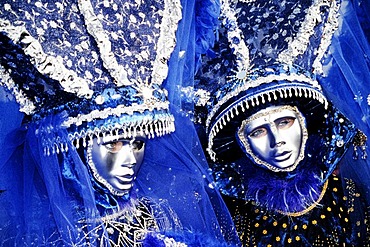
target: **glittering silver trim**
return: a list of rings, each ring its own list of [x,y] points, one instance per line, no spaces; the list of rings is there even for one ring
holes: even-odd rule
[[[165,116],[158,119],[154,120],[149,117],[140,121],[133,121],[132,123],[118,124],[118,123],[113,126],[105,127],[95,128],[91,130],[83,130],[80,132],[69,133],[68,136],[71,141],[76,141],[76,147],[79,148],[79,140],[82,139],[83,146],[87,144],[86,143],[87,139],[91,140],[95,137],[100,138],[99,134],[106,135],[118,135],[119,133],[125,138],[131,138],[136,136],[138,132],[142,132],[149,138],[159,137],[173,132],[175,131],[174,118],[173,116],[169,114]]]
[[[0,66],[0,84],[1,86],[5,86],[14,96],[17,102],[19,103],[20,107],[20,111],[23,112],[28,115],[33,113],[36,107],[35,106],[32,101],[28,99],[28,98],[21,89],[19,89],[18,85],[16,85],[12,78],[9,75],[1,65]]]
[[[315,28],[322,20],[320,15],[322,6],[326,6],[330,8],[330,12],[328,18],[329,22],[327,23],[325,28],[328,33],[330,28],[333,33],[336,28],[331,21],[336,22],[330,19],[333,18],[333,12],[337,11],[336,9],[332,9],[331,3],[334,2],[333,4],[335,5],[335,0],[317,0],[307,9],[307,13],[305,19],[301,24],[300,30],[298,32],[296,36],[292,41],[288,43],[288,48],[279,54],[278,61],[289,65],[293,64],[298,56],[304,54],[310,41],[311,36],[314,34]],[[331,36],[329,32],[324,38],[328,40],[320,44],[324,47],[319,47],[320,57],[319,59],[321,59],[326,50],[327,47],[330,43],[330,38]],[[339,8],[336,5],[335,8]]]
[[[160,30],[160,34],[157,45],[157,53],[155,61],[153,62],[152,79],[152,83],[156,84],[161,85],[167,76],[168,74],[168,65],[167,63],[176,45],[176,32],[178,27],[178,23],[182,18],[182,8],[180,0],[165,0],[165,6],[162,20]]]
[[[317,57],[316,57],[314,62],[313,63],[313,69],[314,73],[322,74],[323,70],[321,60],[327,50],[327,49],[331,43],[333,34],[337,29],[339,25],[339,11],[340,5],[336,0],[332,0],[334,1],[331,1],[331,6],[329,12],[328,18],[324,28],[323,33],[321,38],[321,42],[318,48],[317,53]]]
[[[308,138],[308,132],[305,123],[305,118],[295,106],[286,105],[279,108],[257,114],[255,114],[248,118],[242,121],[241,125],[237,131],[238,137],[244,147],[246,152],[250,155],[256,163],[264,166],[270,170],[274,172],[289,172],[295,170],[297,166],[304,158],[306,142]],[[264,161],[257,157],[251,149],[250,144],[246,137],[244,133],[245,126],[255,119],[283,111],[284,110],[289,110],[295,112],[299,122],[302,132],[302,140],[299,155],[293,165],[289,167],[285,168],[279,168],[272,165]]]
[[[131,115],[135,112],[139,112],[142,113],[146,110],[153,111],[154,109],[161,110],[169,110],[169,102],[157,102],[155,105],[151,104],[144,104],[129,106],[123,105],[119,105],[115,108],[108,107],[100,111],[98,110],[94,110],[87,114],[80,114],[75,117],[70,117],[61,125],[65,127],[70,127],[71,125],[75,125],[79,126],[84,122],[89,122],[95,119],[105,119],[110,116],[119,116],[125,114]]]
[[[31,57],[31,62],[41,74],[48,76],[52,79],[58,81],[62,88],[67,92],[73,93],[77,95],[78,97],[91,98],[94,92],[88,87],[93,83],[83,78],[78,77],[74,71],[69,70],[63,65],[62,58],[58,58],[45,54],[40,43],[34,38],[28,32],[25,27],[19,26],[15,26],[11,25],[9,21],[0,19],[0,32],[5,32],[12,41],[17,44],[22,44],[22,49],[24,50],[25,54]]]
[[[85,20],[85,24],[89,33],[95,40],[99,49],[101,59],[102,59],[104,67],[108,70],[110,74],[115,80],[114,82],[117,86],[130,85],[133,83],[127,77],[127,73],[123,66],[119,65],[116,59],[114,54],[111,50],[111,43],[107,34],[97,16],[95,15],[93,6],[89,0],[80,0],[78,2],[79,8]]]
[[[68,140],[62,140],[59,136],[55,139],[50,139],[44,140],[46,144],[44,146],[44,155],[48,156],[52,154],[63,152],[68,152],[68,141],[74,142],[75,147],[79,148],[80,144],[80,140],[82,140],[82,144],[85,148],[88,141],[94,138],[101,138],[100,134],[104,135],[121,135],[125,138],[131,138],[136,136],[140,132],[144,133],[148,138],[160,137],[164,135],[169,134],[175,131],[174,118],[172,115],[168,115],[155,120],[152,120],[149,116],[147,120],[143,120],[140,122],[133,122],[129,124],[115,124],[114,126],[95,128],[91,130],[83,130],[79,132],[69,133],[68,136]]]
[[[310,78],[302,74],[282,74],[276,75],[272,74],[265,77],[260,77],[255,80],[251,80],[246,83],[243,83],[231,92],[224,97],[213,107],[211,112],[208,115],[206,123],[206,126],[209,127],[210,121],[221,106],[230,99],[236,96],[240,93],[252,88],[259,86],[263,84],[270,83],[273,81],[290,81],[290,82],[294,81],[303,82],[307,83],[319,91],[321,91],[321,87],[317,81]],[[287,84],[286,87],[289,88],[289,84]],[[326,98],[325,101],[326,103]]]
[[[245,43],[243,34],[238,25],[235,11],[231,8],[228,0],[223,0],[221,7],[221,14],[222,12],[221,18],[223,18],[223,24],[226,25],[226,23],[229,27],[227,34],[229,45],[233,53],[236,57],[237,71],[235,71],[236,77],[241,79],[246,77],[247,73],[246,72],[250,69],[249,50]],[[236,39],[238,42],[233,41]]]

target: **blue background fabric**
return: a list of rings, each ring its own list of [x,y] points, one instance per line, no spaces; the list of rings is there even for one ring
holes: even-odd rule
[[[370,7],[369,1],[344,1],[340,10],[340,25],[332,40],[324,65],[327,69],[326,76],[322,78],[321,83],[325,92],[330,100],[350,118],[355,122],[355,124],[369,134],[369,106],[367,98],[370,93],[370,89],[368,85],[370,73],[370,66],[369,59],[370,49],[369,45],[370,35],[369,28],[370,24],[370,20],[368,15]]]
[[[209,172],[208,167],[201,149],[200,143],[196,141],[189,147],[186,142],[182,142],[191,136],[196,137],[196,133],[191,122],[185,117],[177,116],[175,123],[177,128],[184,131],[177,131],[173,134],[160,138],[151,140],[147,145],[145,157],[145,161],[138,175],[138,195],[152,195],[161,198],[166,198],[175,211],[179,216],[184,227],[193,230],[196,235],[205,236],[214,234],[217,239],[221,239],[220,243],[224,242],[223,238],[229,243],[234,244],[238,242],[232,222],[226,206],[225,206]]]
[[[370,1],[366,0],[351,0],[349,1],[343,1],[340,11],[340,22],[339,27],[334,35],[326,57],[324,59],[324,65],[325,75],[319,79],[324,92],[329,100],[341,111],[361,130],[370,138],[370,109],[369,104],[370,86],[370,28]],[[346,176],[354,179],[362,190],[363,197],[370,203],[370,161],[368,157],[365,161],[360,159],[356,160],[352,160],[353,150],[349,150],[342,163],[341,170]],[[369,144],[367,143],[367,152],[369,155]]]
[[[210,170],[193,122],[191,122],[194,107],[193,103],[184,101],[182,89],[194,87],[194,76],[201,62],[201,55],[208,51],[213,45],[216,39],[215,33],[218,23],[218,18],[220,11],[220,1],[190,0],[183,0],[183,19],[179,22],[178,33],[178,39],[174,54],[169,62],[170,69],[169,74],[164,86],[168,91],[172,112],[175,117],[176,130],[174,135],[162,138],[166,140],[155,140],[147,146],[147,157],[152,160],[152,164],[164,164],[169,155],[175,157],[173,161],[185,164],[185,167],[171,165],[168,169],[172,172],[164,174],[169,176],[168,179],[162,179],[158,181],[168,181],[172,198],[180,208],[175,209],[187,215],[188,208],[194,208],[194,202],[199,200],[198,210],[204,211],[204,218],[194,221],[193,217],[187,218],[188,222],[199,226],[207,232],[213,231],[218,237],[220,228],[226,242],[237,246],[239,241],[232,221],[227,208],[214,184],[213,177]],[[188,198],[177,197],[188,184],[193,184],[197,192]],[[156,141],[165,142],[166,149],[162,149],[168,154],[158,155],[160,151],[156,147]],[[153,177],[161,177],[157,170],[148,171],[143,166],[140,172],[147,173],[158,172]],[[148,189],[145,182],[140,181],[141,189]],[[179,174],[188,174],[192,174],[183,177]],[[166,190],[156,193],[167,193]],[[214,221],[215,214],[218,222]]]

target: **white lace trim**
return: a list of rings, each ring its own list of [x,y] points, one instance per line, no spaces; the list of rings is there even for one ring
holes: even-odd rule
[[[89,89],[89,85],[93,83],[79,76],[73,71],[69,70],[63,65],[62,58],[58,58],[45,54],[40,43],[34,38],[28,32],[25,27],[18,26],[18,27],[11,25],[10,22],[2,19],[0,19],[0,31],[7,33],[9,38],[16,44],[22,44],[23,49],[26,55],[30,56],[32,64],[34,65],[41,74],[48,76],[52,79],[58,81],[64,91],[76,94],[78,97],[91,98],[93,93],[93,91]]]
[[[313,67],[314,73],[322,74],[323,72],[323,66],[321,62],[321,60],[323,57],[328,48],[331,43],[334,32],[338,29],[339,23],[339,12],[340,4],[335,0],[333,0],[330,9],[327,22],[325,25],[320,45],[317,51],[317,56],[314,62],[313,63]]]
[[[305,82],[307,83],[318,90],[321,91],[321,87],[316,80],[311,79],[305,76],[306,75],[290,74],[291,75],[285,74],[281,74],[277,75],[273,74],[264,77],[260,77],[255,80],[248,81],[248,83],[244,83],[236,88],[231,92],[230,92],[219,101],[218,102],[212,109],[212,110],[208,115],[207,121],[206,122],[206,126],[209,127],[210,121],[221,106],[230,99],[236,96],[241,92],[243,92],[249,89],[249,88],[253,88],[259,86],[263,84],[270,83],[273,81],[280,81],[284,80],[291,81],[296,81]]]
[[[116,59],[114,54],[111,50],[111,43],[107,34],[97,16],[95,15],[93,6],[89,0],[82,0],[78,2],[79,8],[81,12],[84,17],[86,26],[89,33],[95,40],[99,49],[101,58],[103,62],[104,67],[108,70],[111,76],[115,79],[114,83],[118,86],[130,85],[134,82],[129,81],[127,77],[127,73],[123,66],[119,65]]]
[[[182,9],[181,4],[179,0],[165,0],[165,5],[163,17],[160,29],[160,36],[158,40],[157,47],[157,53],[156,58],[153,64],[152,77],[152,83],[156,84],[161,85],[166,78],[168,74],[168,67],[167,63],[176,45],[176,32],[178,27],[178,23],[182,18]]]
[[[0,84],[1,86],[5,86],[14,96],[17,102],[19,103],[20,107],[20,111],[25,113],[25,114],[29,115],[33,113],[36,107],[35,106],[31,100],[29,100],[22,90],[18,87],[13,80],[1,65],[0,66]]]
[[[317,64],[324,54],[328,45],[331,43],[330,38],[332,34],[335,30],[337,26],[337,22],[333,19],[334,14],[337,10],[338,6],[332,9],[331,2],[335,5],[335,1],[329,0],[317,0],[307,9],[307,13],[305,19],[301,24],[300,30],[298,32],[296,38],[289,42],[288,48],[279,54],[278,61],[287,64],[292,65],[295,61],[298,56],[304,54],[310,42],[309,39],[314,34],[315,26],[323,21],[320,13],[322,6],[328,6],[330,10],[327,23],[325,26],[324,36],[325,42],[321,43],[317,52],[318,57],[315,66],[319,68],[318,64]]]

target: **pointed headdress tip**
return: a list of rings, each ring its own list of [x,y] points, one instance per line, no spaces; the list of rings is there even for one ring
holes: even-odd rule
[[[66,0],[62,5],[58,2],[44,4],[23,2],[20,6],[10,3],[0,10],[0,32],[2,61],[0,65],[1,85],[14,95],[20,106],[21,111],[28,115],[29,123],[39,126],[38,135],[42,136],[46,153],[56,153],[68,149],[67,143],[72,142],[77,143],[81,140],[104,133],[127,132],[129,136],[142,129],[151,137],[164,135],[174,131],[173,117],[170,112],[167,94],[162,85],[168,74],[168,62],[176,44],[176,34],[178,23],[182,17],[180,0],[160,1],[152,7],[134,0],[126,1],[119,1],[93,7],[92,1],[86,0],[76,3]],[[67,130],[68,140],[56,139],[61,130]],[[65,16],[69,16],[68,20],[59,15],[61,7]],[[58,20],[45,23],[45,19]]]

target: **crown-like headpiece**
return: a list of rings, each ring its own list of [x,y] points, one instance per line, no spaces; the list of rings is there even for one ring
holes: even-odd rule
[[[339,3],[334,0],[286,1],[242,0],[238,1],[230,0],[222,0],[222,8],[220,34],[219,40],[212,55],[205,58],[204,66],[198,75],[200,88],[204,89],[215,88],[208,106],[208,115],[206,121],[208,136],[208,151],[212,159],[216,160],[217,149],[225,149],[229,140],[218,135],[223,132],[228,131],[228,125],[237,118],[240,114],[258,106],[279,99],[298,98],[316,102],[327,108],[328,103],[315,77],[323,73],[322,60],[327,49],[330,44],[331,38],[338,25],[338,17]],[[215,138],[219,139],[215,145]],[[235,135],[230,132],[226,135]]]
[[[29,2],[19,1],[5,3],[0,11],[0,83],[13,93],[20,106],[20,110],[30,116],[28,121],[39,124],[37,133],[41,138],[46,152],[55,152],[66,149],[68,141],[78,141],[107,134],[118,134],[130,137],[141,131],[150,137],[162,135],[174,131],[173,117],[169,112],[169,104],[166,93],[161,87],[168,74],[168,61],[176,44],[175,35],[178,23],[181,18],[181,6],[179,0],[160,0],[145,2],[131,0],[120,1],[68,0],[66,1]],[[68,131],[68,140],[63,140],[57,132],[64,129]]]

